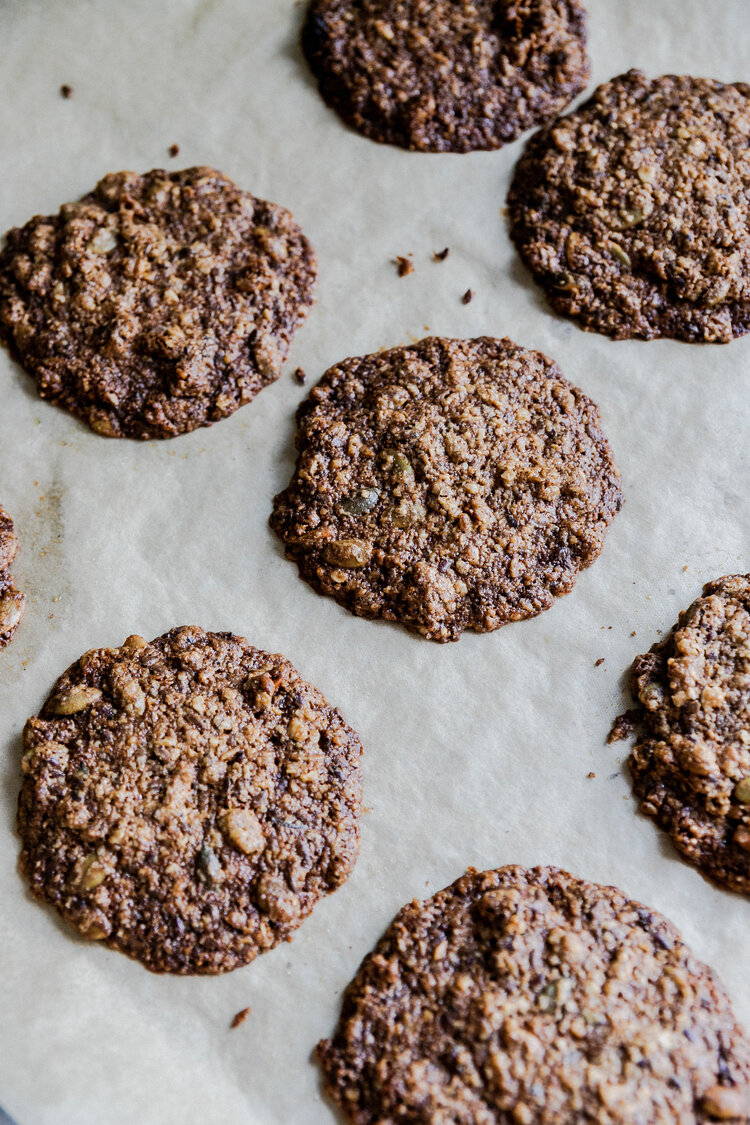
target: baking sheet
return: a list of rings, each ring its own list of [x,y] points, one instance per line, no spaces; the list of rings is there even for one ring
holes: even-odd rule
[[[0,500],[15,516],[23,547],[14,574],[29,598],[25,624],[0,658],[2,805],[0,809],[0,1103],[21,1125],[322,1124],[336,1119],[321,1094],[311,1050],[333,1028],[342,989],[397,909],[412,897],[431,894],[474,864],[481,868],[512,862],[559,864],[588,879],[613,883],[671,918],[699,954],[718,970],[749,1026],[748,900],[715,889],[679,860],[653,824],[637,815],[621,765],[627,746],[603,744],[611,720],[623,706],[622,677],[633,656],[649,647],[712,577],[749,568],[750,338],[723,347],[611,342],[552,316],[513,254],[500,212],[521,141],[498,153],[427,157],[378,146],[346,130],[319,99],[296,46],[302,8],[285,0],[0,0],[0,229],[81,196],[108,170],[213,163],[254,193],[290,207],[315,245],[321,262],[317,306],[296,339],[285,375],[231,420],[167,443],[108,442],[37,398],[30,379],[0,353]],[[13,829],[22,726],[62,670],[85,650],[186,623],[239,632],[261,647],[283,652],[339,706],[364,739],[366,801],[361,858],[346,886],[319,906],[293,940],[243,969],[219,978],[168,979],[99,946],[81,942],[27,895],[14,867],[18,845]],[[626,501],[598,562],[580,578],[575,591],[539,618],[449,646],[430,644],[390,626],[357,620],[301,583],[266,526],[270,500],[291,474],[294,406],[306,393],[289,375],[298,363],[315,379],[335,360],[422,337],[428,330],[443,335],[505,334],[548,353],[599,405],[624,478]],[[666,70],[750,81],[750,14],[745,0],[589,0],[593,83],[638,64],[653,76]],[[398,280],[390,258],[413,251],[415,273]],[[231,1015],[248,1004],[253,1012],[239,1029],[228,1031]],[[438,266],[430,255],[448,244],[452,254]],[[57,93],[62,82],[75,88],[68,102]]]

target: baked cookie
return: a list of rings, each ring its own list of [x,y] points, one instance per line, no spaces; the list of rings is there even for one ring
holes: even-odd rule
[[[172,630],[150,643],[132,635],[120,648],[91,650],[59,679],[40,714],[26,723],[18,824],[22,841],[21,868],[35,894],[53,905],[85,937],[103,941],[162,973],[218,973],[243,965],[290,936],[322,896],[342,885],[355,861],[359,837],[361,744],[339,713],[282,657],[257,650],[241,637],[186,627]]]
[[[414,901],[401,910],[347,989],[337,1033],[317,1047],[328,1091],[350,1121],[360,1125],[397,1121],[467,1125],[577,1125],[581,1123],[658,1125],[746,1119],[750,1109],[750,1044],[735,1019],[728,998],[710,969],[697,960],[668,921],[610,887],[587,883],[557,869],[509,867],[481,873],[473,870],[425,902]]]
[[[504,339],[480,338],[472,340],[429,338],[417,344],[346,360],[328,370],[298,411],[297,468],[288,489],[276,497],[271,522],[301,574],[319,592],[331,596],[357,615],[398,622],[436,642],[458,639],[464,629],[484,632],[539,613],[572,588],[579,571],[593,562],[602,549],[605,531],[621,504],[620,479],[595,406],[581,391],[567,382],[551,359]]]
[[[12,518],[0,505],[0,649],[10,642],[21,620],[25,606],[25,596],[16,589],[11,579],[10,568],[17,553],[18,543]]]
[[[454,152],[499,148],[529,128],[557,115],[585,85],[589,75],[584,5],[575,0],[425,0],[311,0],[303,33],[303,48],[326,102],[353,128],[371,139],[421,151]]]
[[[109,174],[81,202],[64,205],[56,216],[34,217],[24,227],[11,230],[0,258],[0,336],[37,383],[40,395],[64,407],[105,437],[169,438],[231,415],[277,377],[294,330],[311,302],[316,270],[314,252],[287,210],[256,198],[213,169],[200,167],[171,173],[158,169],[143,175],[127,172]]]
[[[729,889],[750,894],[750,574],[724,577],[705,585],[703,593],[681,617],[669,636],[634,661],[631,682],[638,709],[640,732],[628,762],[642,810],[668,832],[677,849],[706,875]]]
[[[510,231],[517,248],[557,312],[578,319],[583,327],[619,339],[669,337],[692,342],[724,343],[750,330],[750,86],[673,75],[651,79],[635,69],[599,87],[589,101],[532,138],[517,166],[509,196]]]

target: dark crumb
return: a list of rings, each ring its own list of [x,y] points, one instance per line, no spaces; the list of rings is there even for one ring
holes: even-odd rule
[[[409,258],[402,256],[397,256],[393,261],[393,263],[397,269],[398,276],[401,277],[407,276],[413,272],[414,268],[413,262]]]
[[[230,1029],[235,1029],[245,1021],[250,1012],[250,1007],[246,1007],[235,1014],[230,1024]]]
[[[600,667],[604,662],[604,658],[599,658],[594,662],[594,667]]]
[[[587,779],[595,779],[597,775],[594,771],[589,771],[586,776],[587,776]]]
[[[630,637],[634,637],[637,635],[636,631],[632,631],[630,634]]]
[[[60,86],[59,92],[62,98],[66,99],[66,100],[71,98],[73,93],[73,87],[67,84],[64,84]]]
[[[297,383],[301,385],[305,383],[306,377],[306,373],[302,367],[297,367],[292,373],[293,378],[295,379]]]
[[[634,731],[639,714],[638,709],[634,708],[628,710],[616,717],[607,738],[608,744],[623,740],[631,736]]]
[[[464,305],[468,305],[472,300],[474,295],[472,289],[467,289],[463,295],[461,300]]]
[[[442,251],[436,252],[432,254],[433,261],[437,262],[441,262],[445,260],[448,256],[450,252],[450,247],[445,247]]]
[[[168,148],[168,155],[173,158],[179,155],[180,149],[179,145],[173,142]]]

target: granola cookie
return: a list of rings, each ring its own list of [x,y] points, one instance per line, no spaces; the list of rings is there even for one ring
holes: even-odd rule
[[[277,377],[293,333],[312,300],[316,266],[312,248],[286,209],[256,198],[213,169],[200,167],[172,173],[157,169],[144,175],[127,172],[109,174],[80,202],[64,205],[56,216],[35,216],[25,226],[11,230],[0,258],[0,337],[36,381],[40,395],[57,403],[107,437],[169,438],[231,415]]]
[[[587,83],[589,71],[586,49],[586,15],[580,0],[397,0],[311,0],[303,33],[303,48],[326,102],[354,129],[374,140],[420,151],[455,152],[500,148],[526,130],[557,115]]]
[[[691,342],[724,343],[750,330],[750,85],[671,75],[653,79],[634,69],[599,87],[590,100],[531,139],[516,169],[509,196],[511,237],[556,311],[579,320],[583,327],[618,339],[670,337]]]
[[[290,937],[318,900],[344,883],[355,860],[359,837],[361,746],[357,735],[316,689],[304,681],[285,658],[255,649],[242,637],[183,626],[150,642],[133,635],[119,648],[90,650],[59,679],[40,714],[26,722],[18,826],[22,839],[21,868],[35,894],[51,903],[85,937],[102,941],[161,973],[215,973],[231,970]]]
[[[735,1019],[728,997],[710,969],[696,959],[668,920],[624,896],[617,888],[587,883],[555,868],[511,866],[481,873],[473,870],[425,902],[414,901],[401,910],[347,989],[336,1034],[317,1048],[328,1090],[349,1121],[361,1125],[398,1121],[436,1125],[579,1125],[583,1122],[630,1125],[703,1125],[718,1118],[747,1121],[750,1110],[750,1044]]]
[[[13,521],[9,514],[0,505],[0,649],[10,642],[21,620],[25,606],[25,596],[16,589],[11,579],[10,568],[17,553],[18,543]]]
[[[342,362],[328,370],[298,411],[297,468],[288,489],[276,497],[271,522],[301,574],[318,592],[331,596],[357,615],[398,622],[434,641],[457,640],[464,629],[485,632],[540,613],[573,587],[578,572],[592,563],[602,549],[605,531],[621,504],[620,479],[594,403],[564,378],[551,359],[503,339],[433,339]]]
[[[628,762],[642,810],[668,832],[677,849],[703,873],[729,889],[750,894],[750,575],[733,575],[706,584],[702,595],[682,615],[669,636],[634,661],[631,680],[633,694],[638,704],[639,735]]]

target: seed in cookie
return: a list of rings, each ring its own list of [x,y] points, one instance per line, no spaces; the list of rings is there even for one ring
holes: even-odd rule
[[[361,746],[357,735],[316,689],[304,681],[285,658],[258,650],[241,637],[183,626],[150,642],[133,635],[120,647],[90,650],[59,679],[40,715],[26,722],[18,826],[22,841],[21,868],[35,895],[49,902],[85,936],[105,942],[161,973],[215,973],[231,970],[290,937],[318,901],[343,883],[355,861],[359,840]]]
[[[750,894],[750,575],[732,575],[707,583],[701,596],[682,614],[670,635],[634,661],[630,685],[638,706],[635,717],[640,731],[628,761],[640,807],[668,833],[678,851],[708,877],[732,890]]]
[[[0,258],[0,338],[37,382],[39,393],[88,423],[96,432],[109,437],[168,438],[226,418],[276,378],[295,329],[311,303],[316,270],[314,252],[287,210],[252,196],[212,168],[199,167],[177,172],[113,173],[79,202],[64,205],[56,216],[34,217],[23,227],[10,230]]]
[[[297,467],[289,487],[276,498],[271,523],[307,582],[360,616],[396,621],[436,641],[456,640],[464,629],[485,632],[549,609],[555,597],[571,591],[579,571],[591,564],[601,551],[606,530],[621,504],[620,479],[594,403],[566,380],[552,361],[507,339],[432,339],[345,361],[329,369],[298,410]]]
[[[336,1034],[317,1048],[328,1091],[349,1122],[364,1125],[401,1120],[419,1123],[458,1122],[468,1125],[572,1125],[575,1121],[661,1125],[745,1117],[750,1111],[750,1043],[737,1023],[727,996],[710,969],[695,958],[670,922],[611,887],[587,883],[555,868],[512,866],[480,873],[473,870],[428,900],[404,906],[347,989]]]
[[[591,100],[532,137],[516,169],[508,200],[511,235],[519,251],[557,312],[576,318],[584,328],[620,339],[669,337],[692,342],[724,343],[750,330],[750,164],[747,153],[750,130],[750,85],[671,75],[651,80],[635,69],[597,88]]]
[[[303,33],[303,48],[325,101],[353,128],[371,139],[415,150],[438,152],[496,149],[560,112],[586,84],[589,72],[586,51],[586,18],[582,0],[524,0],[511,4],[482,0],[371,0],[366,4],[353,4],[348,0],[311,0]]]
[[[16,589],[11,578],[10,569],[18,549],[18,543],[13,521],[9,514],[0,505],[0,649],[10,642],[22,618],[25,606],[25,596]]]

